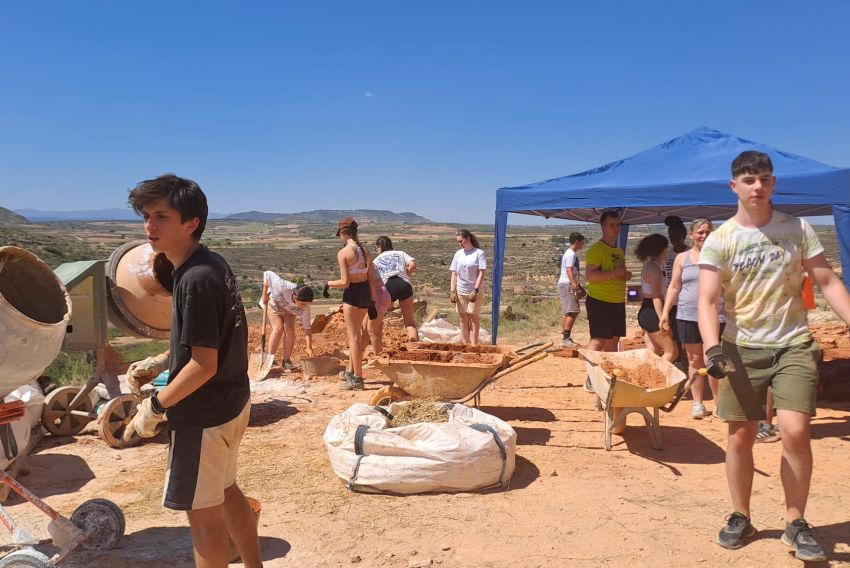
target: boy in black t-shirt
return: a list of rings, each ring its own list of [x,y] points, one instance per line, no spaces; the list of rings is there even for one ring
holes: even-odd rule
[[[233,540],[246,567],[261,567],[259,543],[252,510],[235,481],[238,448],[248,423],[250,411],[250,395],[247,371],[247,322],[234,275],[224,259],[199,244],[208,213],[206,196],[194,181],[167,174],[158,178],[141,182],[130,192],[129,201],[134,210],[143,216],[146,236],[154,251],[163,252],[175,268],[170,349],[170,370],[167,386],[155,396],[143,400],[125,433],[127,439],[136,431],[143,437],[154,436],[157,427],[167,416],[171,442],[164,499],[164,507],[187,511],[193,543],[196,566],[206,568],[226,568],[229,558],[228,533]]]

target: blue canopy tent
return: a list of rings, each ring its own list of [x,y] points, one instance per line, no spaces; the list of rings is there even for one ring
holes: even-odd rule
[[[623,223],[620,241],[624,244],[630,224],[661,223],[667,215],[677,215],[686,220],[702,217],[724,219],[733,216],[737,206],[736,196],[728,186],[731,162],[743,150],[757,150],[767,153],[772,159],[777,182],[773,202],[776,209],[797,216],[834,215],[844,281],[850,288],[850,168],[838,168],[708,128],[701,128],[637,154],[581,173],[522,186],[497,189],[495,225],[492,310],[492,341],[497,342],[499,308],[504,265],[505,243],[508,212],[597,223],[601,212],[607,209],[619,209]]]

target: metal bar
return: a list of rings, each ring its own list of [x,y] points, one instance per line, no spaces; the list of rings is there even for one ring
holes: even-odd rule
[[[54,521],[59,516],[57,512],[35,495],[19,483],[5,471],[0,471],[0,482],[8,486],[26,500],[35,506],[47,515]]]

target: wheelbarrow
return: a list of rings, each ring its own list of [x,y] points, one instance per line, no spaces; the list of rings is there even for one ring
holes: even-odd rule
[[[483,389],[506,375],[534,362],[540,361],[549,354],[544,351],[552,346],[552,342],[537,342],[517,349],[513,358],[508,353],[496,351],[489,353],[469,353],[450,350],[438,350],[416,349],[383,354],[377,361],[383,372],[393,381],[393,385],[379,389],[369,402],[374,406],[386,405],[393,402],[418,398],[435,398],[447,402],[464,403],[471,400],[477,409],[480,405],[480,394]]]
[[[612,434],[619,433],[624,429],[628,414],[637,413],[644,417],[651,444],[654,449],[662,450],[659,416],[659,410],[668,413],[673,410],[690,387],[693,377],[689,378],[671,363],[646,349],[638,349],[621,352],[602,352],[579,349],[579,354],[584,360],[596,397],[597,408],[605,412],[604,442],[606,451],[612,448]],[[663,376],[666,384],[649,388],[629,381],[637,369],[642,369],[650,374]]]

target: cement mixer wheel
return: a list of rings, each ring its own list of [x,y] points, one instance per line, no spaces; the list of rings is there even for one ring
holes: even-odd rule
[[[32,548],[25,548],[13,552],[0,559],[0,568],[52,568],[55,566],[46,555]]]
[[[101,437],[111,448],[124,448],[136,445],[142,440],[135,432],[129,441],[124,441],[123,436],[127,425],[136,412],[139,400],[134,394],[124,394],[107,402],[103,407],[100,414],[98,428]]]
[[[125,528],[125,518],[120,508],[114,503],[106,499],[97,498],[89,500],[80,505],[72,514],[70,519],[73,524],[85,531],[93,527],[95,528],[95,532],[81,543],[82,548],[92,550],[105,550],[114,548],[124,534]]]
[[[72,409],[68,407],[81,388],[74,386],[64,386],[55,389],[49,393],[45,399],[41,420],[42,424],[47,431],[56,436],[73,436],[82,431],[91,420],[91,418],[70,414],[71,409],[91,414],[93,408],[92,401],[88,396],[79,401],[77,407]]]

